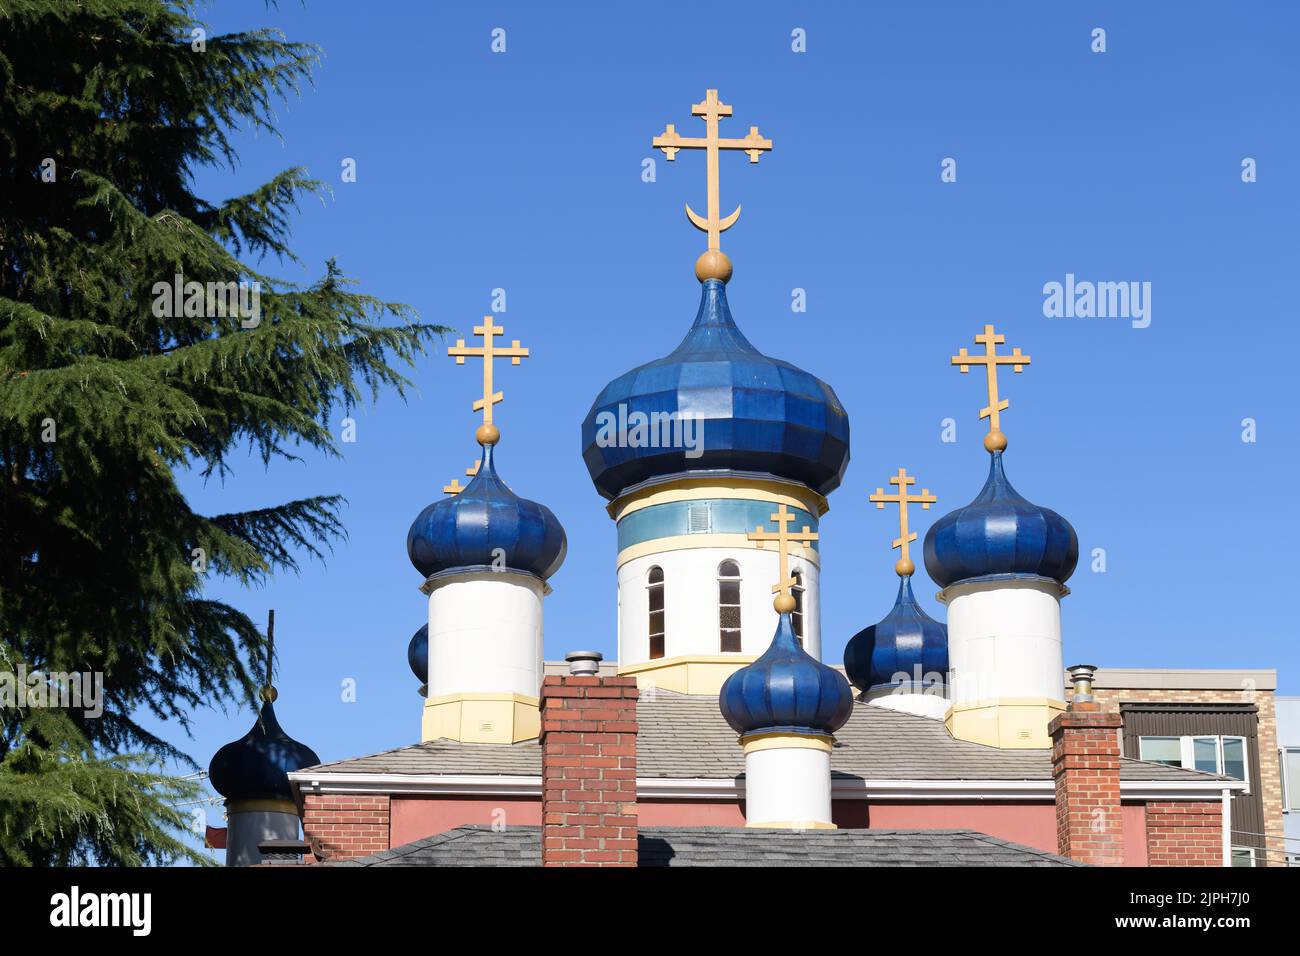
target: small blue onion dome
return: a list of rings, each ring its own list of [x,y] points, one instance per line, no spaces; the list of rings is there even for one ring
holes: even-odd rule
[[[1073,572],[1078,560],[1078,538],[1070,523],[1054,511],[1033,504],[1014,491],[1005,474],[1001,450],[991,454],[990,474],[984,488],[971,504],[945,515],[932,525],[924,540],[924,561],[929,575],[942,589],[962,581],[996,578],[1046,578],[1063,585]]]
[[[427,684],[428,678],[428,626],[426,622],[413,635],[408,646],[408,663],[413,673],[422,684]]]
[[[214,755],[209,768],[210,781],[215,790],[229,801],[272,800],[293,800],[287,773],[319,764],[321,760],[312,749],[290,738],[280,726],[276,718],[273,706],[274,692],[272,688],[266,695],[257,722],[245,736],[224,746]]]
[[[830,385],[787,362],[765,357],[747,341],[731,317],[722,280],[706,279],[695,323],[679,346],[668,356],[633,369],[606,385],[589,410],[582,427],[583,458],[598,492],[611,501],[633,486],[659,478],[695,472],[742,472],[796,481],[824,495],[838,488],[849,460],[849,418]],[[684,430],[702,418],[702,435]],[[665,435],[664,421],[682,432]],[[638,428],[642,416],[650,425]]]
[[[946,680],[948,668],[948,639],[945,625],[931,618],[916,602],[908,576],[902,577],[895,605],[883,620],[857,633],[848,643],[844,652],[845,669],[852,684],[864,692],[881,688],[920,684],[938,674],[941,682]]]
[[[772,644],[757,660],[732,674],[723,685],[720,695],[720,709],[728,724],[741,736],[762,732],[779,732],[831,735],[846,722],[852,711],[853,695],[847,680],[839,671],[818,661],[805,651],[796,640],[789,613],[782,613]]]
[[[440,500],[426,507],[413,522],[407,537],[408,556],[415,568],[426,577],[449,571],[504,567],[546,579],[558,570],[566,556],[567,538],[559,521],[546,506],[516,496],[496,474],[492,444],[484,445],[481,466],[469,485],[457,495]]]

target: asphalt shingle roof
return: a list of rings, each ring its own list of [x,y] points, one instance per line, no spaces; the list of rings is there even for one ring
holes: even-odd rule
[[[853,829],[797,831],[710,827],[688,828],[642,828],[638,837],[639,867],[762,866],[930,866],[1032,867],[1081,865],[1062,857],[969,830],[879,830]],[[489,825],[467,825],[369,856],[327,864],[335,866],[540,866],[540,826],[520,826],[498,830]]]
[[[857,703],[850,719],[836,735],[837,743],[832,755],[832,773],[839,778],[873,780],[1051,780],[1051,757],[1048,749],[1006,750],[952,738],[941,721]],[[687,696],[661,690],[638,701],[638,778],[734,778],[743,773],[744,758],[735,736],[720,715],[716,696]],[[303,769],[333,773],[383,773],[423,775],[540,776],[542,751],[535,740],[512,745],[470,744],[439,740]],[[1163,782],[1216,779],[1213,775],[1125,758],[1121,762],[1121,780]]]

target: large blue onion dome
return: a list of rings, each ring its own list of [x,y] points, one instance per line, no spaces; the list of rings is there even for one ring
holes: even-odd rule
[[[757,660],[732,674],[723,685],[720,695],[720,709],[728,724],[742,736],[760,732],[780,732],[831,735],[846,722],[852,712],[853,696],[847,680],[839,671],[818,661],[805,651],[795,637],[789,613],[781,613],[772,645]]]
[[[548,507],[515,495],[496,474],[492,444],[484,445],[480,468],[468,486],[457,495],[437,501],[424,509],[413,522],[406,542],[411,563],[427,578],[442,572],[503,567],[547,579],[559,569],[566,555],[567,541],[563,527]]]
[[[1004,473],[1002,451],[993,451],[987,484],[971,504],[945,515],[932,525],[924,540],[924,560],[929,575],[942,589],[962,581],[1003,578],[1045,578],[1063,585],[1077,567],[1078,537],[1069,522],[1052,510],[1032,504],[1013,489]]]
[[[945,682],[948,669],[948,639],[945,625],[931,618],[916,601],[910,583],[910,574],[901,578],[897,602],[883,620],[857,633],[848,643],[844,652],[845,669],[852,684],[864,692],[876,689],[922,684],[932,675],[938,674]]]
[[[722,280],[712,278],[704,280],[700,307],[693,326],[679,346],[668,356],[641,366],[613,380],[600,392],[582,425],[583,457],[598,492],[611,501],[633,486],[667,476],[701,472],[738,472],[797,481],[824,495],[838,487],[849,461],[849,420],[831,386],[789,363],[764,356],[748,342],[731,317]],[[703,434],[664,435],[672,427],[695,428],[702,418]]]
[[[270,800],[287,801],[294,799],[286,773],[319,764],[321,760],[312,749],[288,736],[278,723],[273,707],[274,689],[269,687],[264,693],[264,702],[257,721],[245,736],[224,746],[214,755],[209,768],[210,781],[215,790],[229,801]]]
[[[408,646],[408,663],[412,671],[422,684],[428,684],[428,623],[422,625],[413,635]]]

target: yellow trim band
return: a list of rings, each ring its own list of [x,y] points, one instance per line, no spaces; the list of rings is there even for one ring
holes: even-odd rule
[[[700,696],[717,695],[726,679],[733,673],[757,659],[754,655],[733,653],[712,655],[685,655],[620,666],[618,672],[620,676],[636,676],[638,686],[643,692],[658,688],[683,694]]]
[[[426,700],[422,716],[421,741],[447,739],[465,743],[509,744],[538,738],[540,734],[539,697],[514,693],[493,693],[476,692],[438,696]]]
[[[760,751],[779,749],[807,749],[830,753],[833,748],[833,737],[826,735],[810,735],[776,732],[752,734],[742,737],[740,741],[745,755]]]
[[[293,801],[279,800],[242,800],[240,801],[226,801],[225,805],[228,813],[233,814],[255,812],[278,812],[299,816],[298,806]]]
[[[800,508],[819,517],[829,510],[827,498],[805,487],[781,482],[739,478],[727,479],[725,484],[720,484],[717,477],[703,478],[683,478],[655,485],[618,499],[606,506],[611,517],[618,521],[627,514],[657,504],[701,498],[723,498],[770,501]]]
[[[945,725],[952,737],[1005,749],[1049,749],[1052,744],[1047,728],[1053,718],[1067,709],[1065,701],[1046,698],[1005,698],[1001,699],[967,702],[952,706],[945,717]]]
[[[770,822],[745,823],[746,828],[784,829],[792,830],[833,830],[838,829],[837,825],[823,821],[772,821]]]
[[[706,548],[766,550],[770,555],[776,552],[761,547],[744,533],[698,533],[659,538],[633,545],[618,553],[616,560],[616,568],[636,558],[673,551]],[[789,544],[789,557],[801,559],[816,567],[821,567],[818,552],[794,541]]]

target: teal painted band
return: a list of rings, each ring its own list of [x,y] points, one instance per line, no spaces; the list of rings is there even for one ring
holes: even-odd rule
[[[682,535],[712,533],[748,533],[761,525],[764,530],[775,532],[778,526],[769,519],[777,506],[771,502],[740,499],[699,499],[670,502],[649,506],[627,514],[617,524],[619,551],[649,541]],[[815,532],[818,528],[818,518],[803,510],[786,506],[795,519],[789,526],[792,531],[801,531],[805,525]],[[811,545],[815,551],[818,543],[814,541]]]

